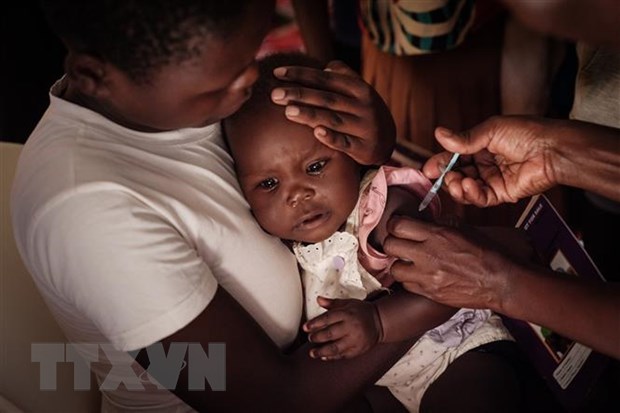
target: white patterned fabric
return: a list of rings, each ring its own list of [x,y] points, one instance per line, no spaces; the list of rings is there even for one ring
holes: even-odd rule
[[[357,238],[352,234],[345,232],[336,232],[329,238],[319,243],[303,246],[299,244],[294,245],[294,251],[298,261],[304,270],[302,274],[302,279],[305,291],[306,318],[311,319],[326,311],[318,305],[316,299],[319,295],[331,298],[352,298],[364,300],[370,292],[380,289],[381,285],[377,279],[371,275],[362,267],[357,258],[358,246]]]

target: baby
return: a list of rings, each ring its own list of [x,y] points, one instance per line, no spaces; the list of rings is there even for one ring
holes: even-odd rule
[[[272,73],[274,68],[286,65],[308,66],[322,70],[322,64],[301,55],[273,55],[260,60],[260,77],[253,89],[252,97],[236,114],[224,121],[224,128],[242,190],[256,219],[265,231],[284,240],[291,247],[302,269],[307,322],[304,326],[311,341],[329,352],[322,351],[322,359],[350,358],[361,354],[378,343],[409,339],[422,335],[416,344],[376,383],[387,387],[409,411],[417,412],[425,390],[459,356],[486,343],[512,339],[498,317],[487,310],[450,309],[398,288],[388,274],[393,259],[382,252],[382,244],[387,235],[387,221],[394,214],[429,220],[439,217],[440,207],[437,197],[421,215],[416,210],[431,184],[420,171],[410,168],[379,167],[366,169],[342,152],[327,147],[315,138],[311,128],[287,120],[282,107],[271,103],[269,96],[274,87],[290,86],[276,79]]]

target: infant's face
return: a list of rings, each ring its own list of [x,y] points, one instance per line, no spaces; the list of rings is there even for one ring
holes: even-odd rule
[[[328,148],[315,139],[310,128],[296,124],[286,119],[281,108],[274,106],[260,110],[260,114],[250,116],[252,121],[242,122],[236,121],[226,126],[238,176],[243,191],[259,224],[268,232],[283,239],[307,242],[318,242],[327,238],[341,227],[355,206],[358,196],[360,173],[358,164],[343,153]]]

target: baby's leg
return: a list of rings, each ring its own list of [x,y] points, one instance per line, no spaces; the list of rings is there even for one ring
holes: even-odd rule
[[[406,408],[391,394],[387,387],[375,385],[366,390],[363,399],[357,399],[338,411],[340,413],[408,413]]]
[[[555,413],[564,411],[540,376],[514,342],[506,341],[498,341],[483,345],[464,354],[455,360],[447,369],[426,391],[421,402],[420,413],[434,412],[522,412]]]
[[[374,385],[365,392],[365,397],[372,409],[372,413],[407,413],[407,409],[395,398],[387,387],[383,386],[378,386]]]
[[[436,412],[482,413],[511,412],[519,412],[523,403],[517,374],[511,362],[503,356],[495,353],[487,352],[479,352],[475,350],[466,353],[456,359],[437,380],[430,385],[422,398],[420,409],[421,413]]]

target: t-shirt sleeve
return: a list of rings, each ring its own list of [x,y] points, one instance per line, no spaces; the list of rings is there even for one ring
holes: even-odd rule
[[[30,262],[39,267],[35,270],[46,287],[52,290],[53,295],[93,323],[114,347],[122,351],[129,351],[143,348],[172,334],[187,325],[206,308],[217,290],[217,282],[210,269],[191,244],[165,216],[132,195],[121,191],[100,191],[96,193],[79,195],[60,201],[42,213],[33,223],[29,241]]]

